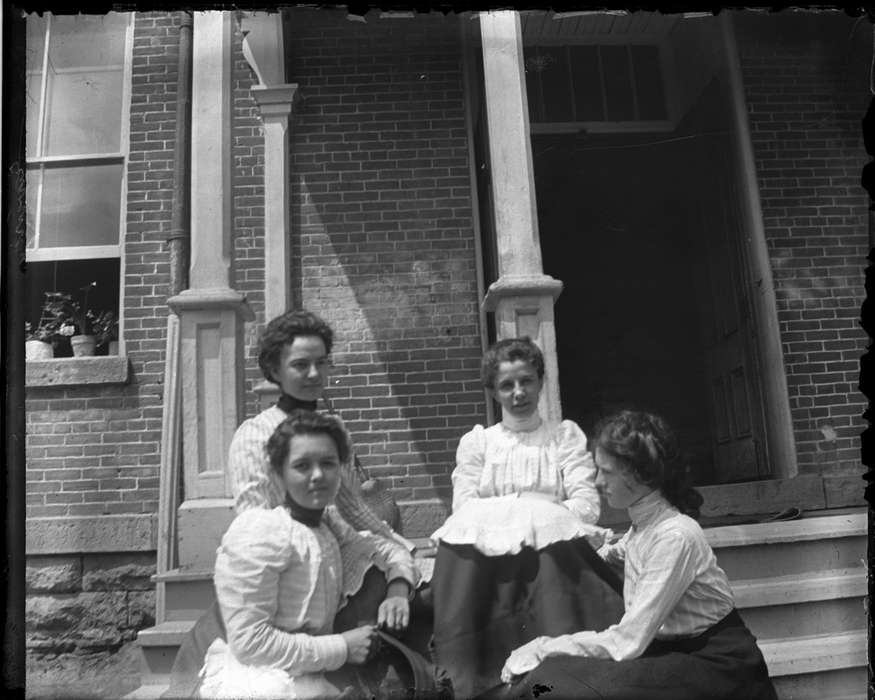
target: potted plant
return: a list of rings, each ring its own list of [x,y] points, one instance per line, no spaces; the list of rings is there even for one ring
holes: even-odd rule
[[[82,302],[76,301],[69,294],[57,292],[50,293],[57,316],[61,320],[58,330],[58,335],[69,337],[72,352],[75,357],[90,356],[94,355],[97,345],[97,332],[94,325],[98,315],[88,307],[88,298],[90,290],[98,285],[95,281],[80,288],[83,293]]]
[[[30,322],[25,322],[25,331],[26,335],[25,344],[25,348],[26,360],[35,361],[48,359],[52,359],[54,355],[54,350],[52,342],[55,336],[55,331],[47,324],[41,322],[34,328]]]
[[[114,355],[118,354],[118,320],[115,313],[111,311],[103,311],[93,316],[91,326],[95,336],[97,348],[106,347],[108,355]]]

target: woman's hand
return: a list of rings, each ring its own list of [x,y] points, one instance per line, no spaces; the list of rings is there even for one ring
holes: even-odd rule
[[[358,665],[363,664],[376,653],[378,639],[376,626],[370,625],[365,625],[340,633],[347,646],[347,663]]]
[[[511,683],[520,676],[530,671],[538,666],[542,660],[542,647],[545,640],[550,639],[547,637],[539,637],[518,648],[511,653],[504,665],[501,672],[501,680],[505,683]]]
[[[377,623],[379,627],[388,629],[397,632],[405,630],[409,624],[410,616],[410,609],[409,602],[406,596],[392,596],[386,598],[379,607]]]

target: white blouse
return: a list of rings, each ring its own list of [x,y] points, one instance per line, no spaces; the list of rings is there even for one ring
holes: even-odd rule
[[[470,544],[486,555],[516,554],[524,545],[540,549],[555,542],[586,536],[599,546],[606,531],[594,526],[600,514],[600,498],[595,486],[595,470],[584,433],[574,421],[566,420],[558,424],[538,420],[533,430],[513,430],[501,422],[486,429],[479,424],[461,438],[456,455],[456,467],[452,475],[453,489],[453,513],[431,538],[451,544]],[[520,497],[531,493],[541,498]]]
[[[654,639],[675,639],[695,636],[707,630],[733,610],[734,600],[726,574],[717,563],[716,557],[698,523],[671,506],[657,490],[628,509],[633,526],[617,544],[602,548],[601,554],[608,561],[625,561],[624,599],[625,613],[620,621],[601,632],[584,631],[555,638],[540,637],[531,645],[538,662],[550,656],[563,655],[609,658],[616,660],[638,658]]]
[[[223,697],[230,687],[238,688],[244,667],[282,670],[288,677],[295,678],[337,669],[347,661],[347,648],[341,635],[331,633],[335,614],[360,587],[366,572],[373,564],[385,572],[387,579],[402,578],[415,588],[416,575],[411,556],[402,546],[381,537],[357,533],[333,509],[327,509],[319,526],[312,528],[294,520],[286,508],[278,507],[271,510],[256,508],[241,512],[230,525],[217,552],[214,580],[217,597],[226,629],[227,652],[209,654],[202,673],[207,691],[203,696]]]

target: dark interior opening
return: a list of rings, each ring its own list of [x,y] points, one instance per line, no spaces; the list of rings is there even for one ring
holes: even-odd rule
[[[671,423],[688,457],[694,483],[713,483],[710,412],[694,271],[697,253],[690,237],[697,235],[687,210],[689,202],[698,196],[680,178],[689,155],[683,141],[653,133],[632,135],[533,135],[533,156],[538,204],[540,238],[545,272],[565,283],[556,305],[557,347],[563,416],[577,421],[588,435],[601,417],[621,407],[655,411]]]

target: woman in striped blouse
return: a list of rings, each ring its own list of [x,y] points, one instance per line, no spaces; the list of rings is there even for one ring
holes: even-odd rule
[[[281,697],[286,698],[334,698],[342,693],[343,677],[329,674],[349,664],[361,667],[375,656],[377,627],[398,631],[407,627],[410,617],[409,600],[418,579],[411,556],[404,547],[385,538],[357,533],[330,506],[339,490],[341,467],[348,457],[348,435],[337,418],[297,409],[276,428],[267,445],[271,468],[286,492],[283,504],[272,509],[252,508],[239,513],[224,535],[217,554],[214,579],[217,598],[226,631],[225,639],[216,639],[207,651],[199,694],[205,698]],[[336,614],[361,588],[373,566],[384,574],[385,599],[369,612],[369,623],[335,633]]]
[[[600,553],[608,562],[624,562],[624,616],[602,632],[586,631],[555,637],[540,637],[512,652],[502,671],[502,680],[514,685],[496,694],[513,698],[537,696],[542,685],[550,686],[550,698],[594,698],[618,700],[677,700],[707,698],[774,700],[775,696],[760,649],[735,609],[729,583],[695,518],[703,498],[686,484],[672,432],[660,418],[648,413],[625,411],[606,419],[596,431],[595,454],[598,487],[612,507],[628,510],[632,525],[618,543],[603,547]]]

